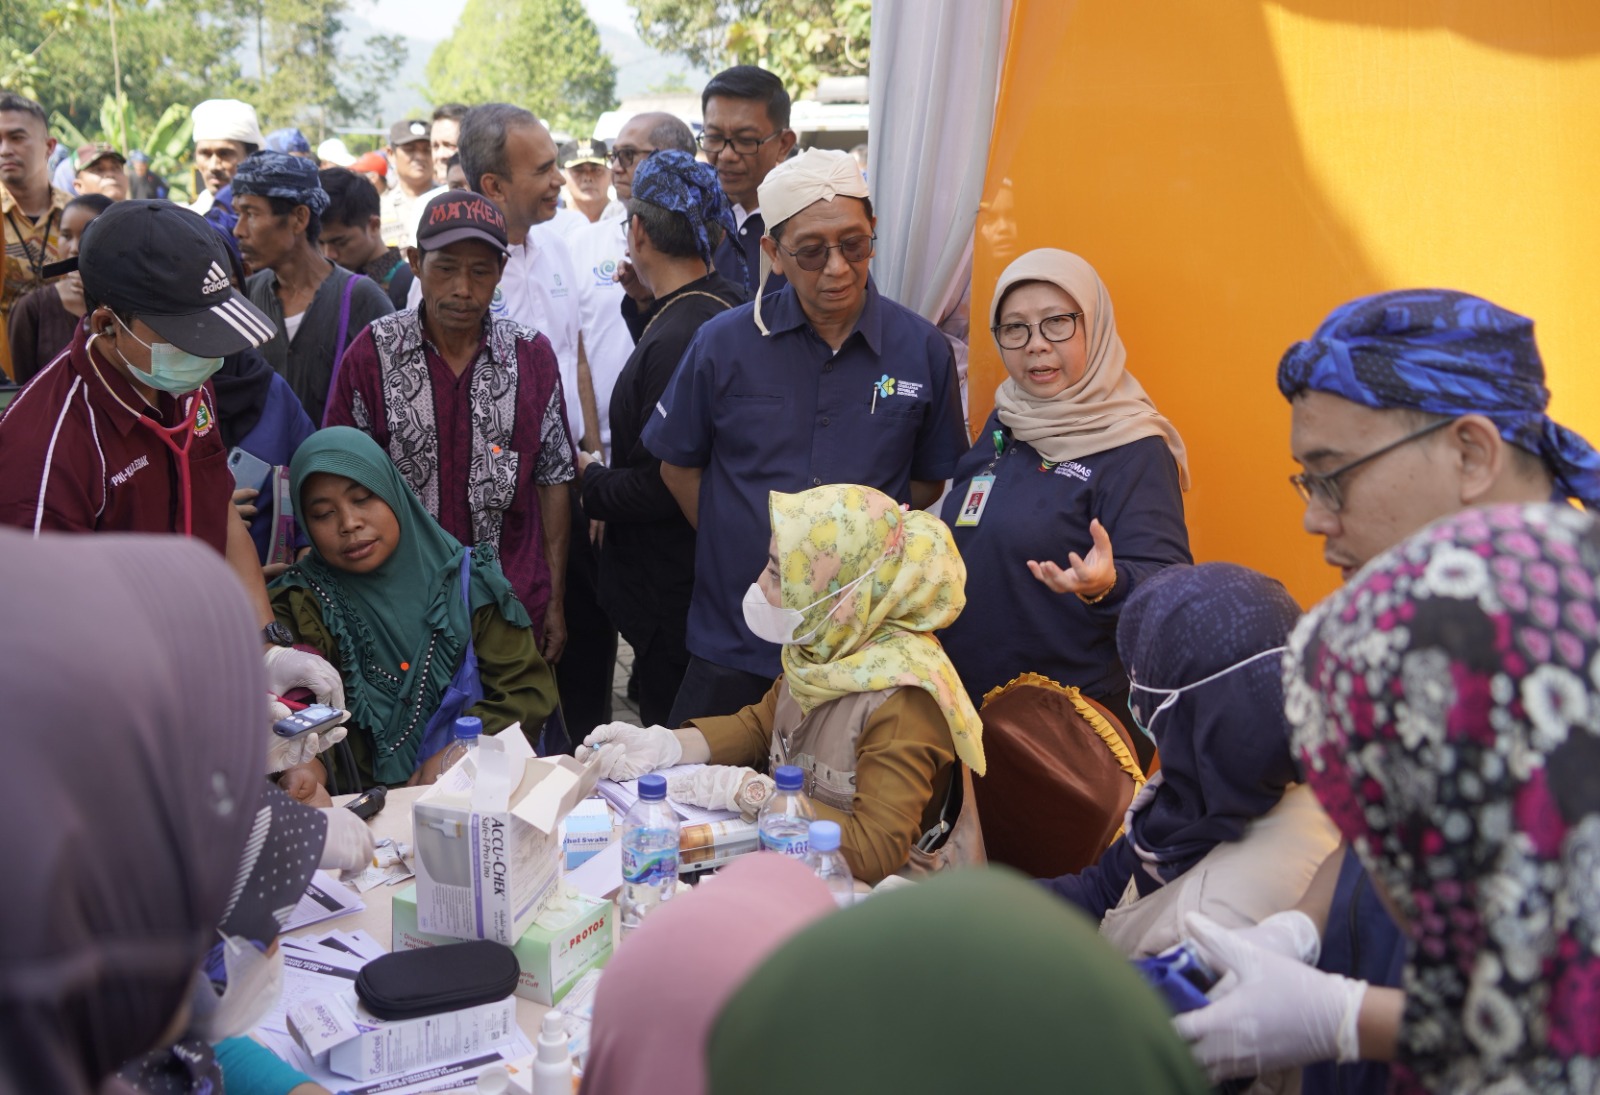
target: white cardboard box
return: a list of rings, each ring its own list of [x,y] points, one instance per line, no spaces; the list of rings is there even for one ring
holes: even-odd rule
[[[516,1032],[515,996],[465,1009],[406,1020],[383,1021],[368,1013],[352,991],[302,1003],[288,1010],[287,1023],[291,1036],[317,1062],[335,1072],[359,1081],[373,1080],[473,1054],[512,1041]]]
[[[562,861],[561,819],[594,789],[598,773],[569,757],[537,758],[519,728],[512,726],[493,738],[482,738],[471,759],[457,764],[413,803],[413,860],[416,874],[418,930],[430,934],[465,939],[491,939],[514,947],[560,880]]]

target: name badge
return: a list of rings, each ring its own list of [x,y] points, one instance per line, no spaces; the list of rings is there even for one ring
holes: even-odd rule
[[[966,491],[965,501],[955,523],[959,527],[978,526],[996,481],[994,475],[980,475],[974,477]]]

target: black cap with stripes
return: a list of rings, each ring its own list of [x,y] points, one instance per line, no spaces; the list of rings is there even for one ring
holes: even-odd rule
[[[130,200],[115,203],[88,226],[81,240],[78,265],[87,299],[140,319],[165,340],[183,351],[205,357],[222,357],[268,342],[276,332],[274,323],[233,286],[229,274],[231,259],[216,229],[193,211],[164,200]]]

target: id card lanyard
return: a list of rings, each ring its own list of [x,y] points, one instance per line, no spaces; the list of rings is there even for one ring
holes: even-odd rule
[[[996,453],[980,474],[973,477],[966,491],[962,507],[955,522],[956,527],[974,527],[978,525],[994,488],[996,478],[993,473],[1004,452],[1006,439],[1004,431],[997,429],[991,433]]]

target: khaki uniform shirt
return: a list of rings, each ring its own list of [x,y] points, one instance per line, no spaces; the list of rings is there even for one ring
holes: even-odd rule
[[[0,364],[8,378],[13,375],[6,321],[13,303],[43,283],[40,273],[42,267],[59,259],[61,213],[71,196],[51,187],[51,208],[35,222],[22,213],[8,189],[0,185],[0,223],[4,226],[5,262],[3,287],[0,291]]]

